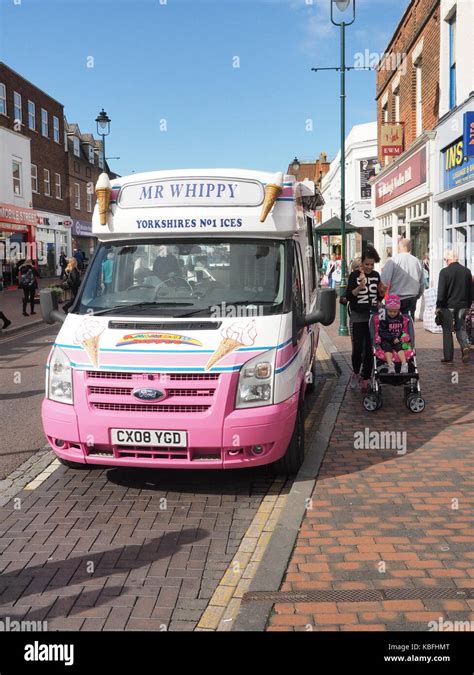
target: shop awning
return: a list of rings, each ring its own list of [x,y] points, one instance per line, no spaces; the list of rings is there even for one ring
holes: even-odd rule
[[[318,234],[323,235],[341,235],[341,230],[342,222],[340,218],[335,216],[314,227],[314,231]],[[346,233],[349,233],[357,231],[357,228],[346,222],[345,225],[345,229]]]

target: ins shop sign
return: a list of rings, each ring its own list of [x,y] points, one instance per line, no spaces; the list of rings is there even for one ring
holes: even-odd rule
[[[464,150],[464,142],[462,137],[446,148],[443,152],[444,189],[446,190],[463,185],[468,182],[474,180],[474,156],[466,156]]]

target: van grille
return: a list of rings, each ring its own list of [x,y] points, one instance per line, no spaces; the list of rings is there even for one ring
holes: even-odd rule
[[[150,413],[204,413],[210,410],[216,398],[216,393],[219,383],[220,374],[200,373],[158,373],[86,371],[86,378],[85,385],[88,404],[91,410],[104,411]],[[142,388],[146,389],[150,388],[162,391],[165,395],[160,399],[141,400],[133,395],[133,390]]]

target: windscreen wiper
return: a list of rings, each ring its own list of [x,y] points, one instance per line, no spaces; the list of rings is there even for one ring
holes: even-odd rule
[[[119,305],[94,312],[93,315],[95,316],[108,313],[125,310],[138,308],[151,306],[160,307],[186,307],[193,306],[193,303],[160,302],[154,301],[145,302],[135,303],[131,304]]]

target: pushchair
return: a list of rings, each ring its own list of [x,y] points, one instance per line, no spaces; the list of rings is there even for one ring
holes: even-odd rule
[[[379,313],[372,315],[369,321],[369,327],[373,358],[373,370],[367,393],[363,400],[364,409],[369,412],[373,412],[381,408],[383,404],[382,385],[403,386],[405,403],[409,410],[414,413],[421,413],[425,407],[425,401],[422,396],[416,359],[414,323],[410,315],[403,315],[403,333],[410,338],[405,342],[404,349],[408,366],[408,373],[400,373],[401,362],[397,352],[392,352],[393,361],[395,368],[395,374],[388,373],[388,365],[385,359],[385,355],[381,347],[381,339],[379,333],[379,325],[385,311],[383,307]]]

